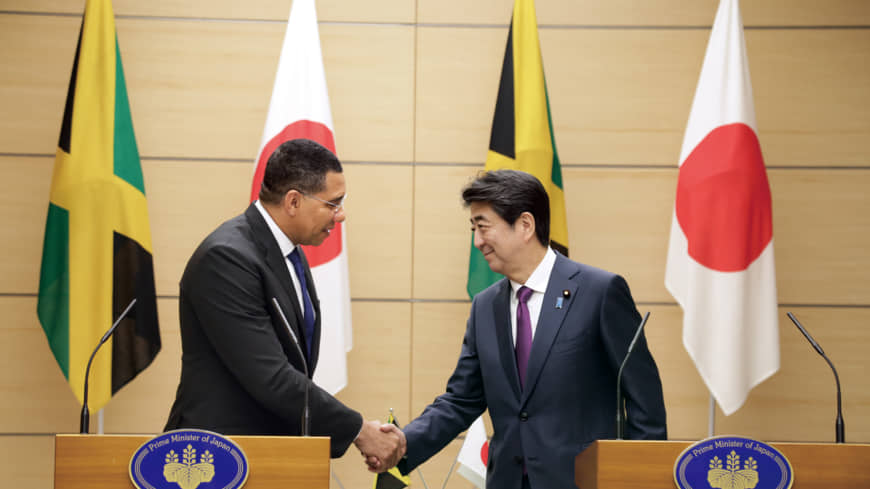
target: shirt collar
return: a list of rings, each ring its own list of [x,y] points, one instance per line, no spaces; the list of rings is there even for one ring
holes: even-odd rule
[[[261,214],[275,239],[283,256],[285,257],[291,253],[295,249],[295,245],[278,226],[270,215],[262,205],[258,199],[254,204],[257,209]]]
[[[529,288],[538,293],[545,293],[556,259],[555,253],[552,248],[548,247],[544,257],[527,280],[525,284],[521,284],[512,280],[510,282],[514,297],[517,290],[524,285]]]

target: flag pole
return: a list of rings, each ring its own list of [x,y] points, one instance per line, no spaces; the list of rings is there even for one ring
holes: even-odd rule
[[[338,485],[340,489],[345,489],[342,483],[337,475],[334,470],[330,469],[330,472],[332,477],[336,482]]]
[[[416,470],[418,474],[425,489],[429,489],[427,484],[424,478],[420,468],[418,467]],[[454,463],[455,465],[455,460]]]
[[[714,436],[715,428],[715,399],[711,391],[709,401],[708,431],[708,438]]]
[[[447,476],[446,476],[442,485],[441,489],[445,489],[450,477],[451,476],[457,462],[458,458],[459,455],[457,454],[448,472]]]

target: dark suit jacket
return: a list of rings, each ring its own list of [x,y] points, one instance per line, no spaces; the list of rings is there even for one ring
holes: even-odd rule
[[[189,261],[181,279],[179,311],[182,348],[182,368],[179,386],[165,429],[194,428],[211,430],[222,434],[271,435],[300,435],[304,388],[310,388],[311,435],[331,437],[331,456],[337,457],[343,454],[361,429],[363,417],[311,382],[319,350],[320,328],[320,308],[307,261],[305,265],[308,288],[317,315],[311,358],[303,358],[305,349],[301,310],[284,257],[261,214],[252,203],[243,214],[224,223],[203,241]],[[287,329],[270,304],[272,297],[276,298],[300,341],[303,352],[300,356]],[[303,361],[307,364],[310,376],[304,374]]]
[[[599,269],[574,262],[558,254],[543,301],[530,355],[525,390],[520,389],[512,339],[510,312],[510,282],[505,278],[474,297],[458,364],[442,394],[404,429],[408,443],[407,455],[400,469],[408,472],[442,449],[488,408],[494,429],[490,443],[487,473],[487,487],[501,489],[519,489],[525,464],[532,488],[549,489],[574,488],[574,459],[591,441],[615,437],[616,396],[616,375],[640,320],[627,284],[621,277]],[[667,437],[662,389],[657,367],[648,349],[645,337],[641,336],[623,372],[622,387],[625,394],[627,413],[626,438],[663,439]],[[566,289],[570,294],[560,309],[556,302]]]

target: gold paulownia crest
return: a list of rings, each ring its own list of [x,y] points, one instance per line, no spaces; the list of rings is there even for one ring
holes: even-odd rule
[[[196,450],[190,443],[183,451],[183,458],[182,463],[178,463],[178,455],[174,450],[170,450],[166,455],[163,473],[167,482],[175,482],[183,489],[194,489],[201,483],[206,483],[211,481],[214,476],[215,472],[213,463],[214,459],[213,455],[206,449],[200,457],[199,463],[196,463]]]
[[[740,457],[733,449],[727,456],[727,462],[725,470],[722,467],[722,460],[715,456],[710,460],[707,478],[708,482],[712,488],[723,489],[754,489],[758,481],[757,462],[752,456],[748,457],[744,462],[742,471],[740,468]]]

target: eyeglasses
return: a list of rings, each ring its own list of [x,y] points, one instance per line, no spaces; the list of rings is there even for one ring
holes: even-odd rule
[[[322,199],[315,196],[299,191],[304,197],[310,198],[323,203],[329,206],[335,215],[342,209],[347,198],[347,194],[344,195],[338,203],[333,202]]]

